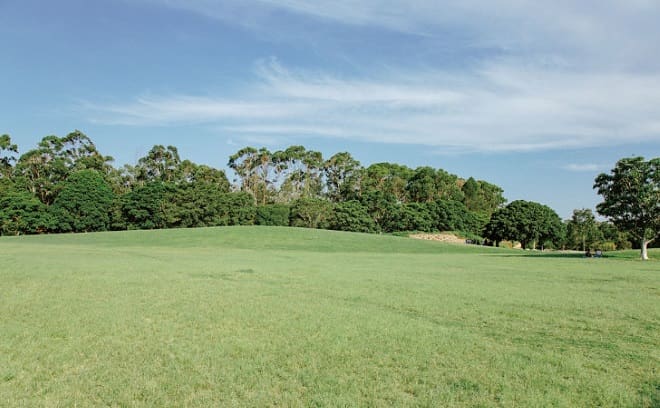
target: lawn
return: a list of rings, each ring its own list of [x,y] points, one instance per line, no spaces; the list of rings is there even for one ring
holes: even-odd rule
[[[533,407],[562,406],[660,407],[660,253],[652,249],[653,261],[641,262],[633,251],[600,259],[436,243],[397,237],[287,228],[233,227],[219,228],[0,238],[0,401],[2,406],[289,406],[504,406]]]

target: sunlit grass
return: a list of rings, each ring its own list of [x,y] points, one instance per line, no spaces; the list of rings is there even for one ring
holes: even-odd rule
[[[455,246],[395,237],[285,228],[243,227],[5,238],[0,241],[0,401],[9,406],[605,406],[659,406],[660,393],[660,261],[638,262],[635,251],[598,260],[468,246]],[[660,258],[656,249],[650,256]]]

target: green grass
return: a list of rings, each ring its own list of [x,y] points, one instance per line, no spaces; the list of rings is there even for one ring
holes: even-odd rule
[[[0,402],[1,406],[305,406],[507,406],[530,407],[623,406],[660,407],[660,261],[640,262],[633,251],[596,259],[437,243],[397,237],[283,228],[239,227],[225,228],[0,238]],[[660,258],[660,251],[652,250],[651,257]]]

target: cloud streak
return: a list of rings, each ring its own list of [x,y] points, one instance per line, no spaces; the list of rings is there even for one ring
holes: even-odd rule
[[[228,137],[255,140],[278,137],[291,139],[305,137],[336,138],[383,143],[401,143],[431,146],[440,151],[524,151],[612,146],[659,140],[656,107],[660,105],[660,74],[630,75],[624,73],[586,74],[567,72],[541,65],[524,67],[508,62],[485,64],[475,71],[458,76],[439,70],[386,72],[367,79],[343,79],[324,72],[314,72],[288,69],[273,58],[256,64],[254,84],[236,95],[202,97],[189,95],[149,96],[118,104],[88,103],[81,107],[89,118],[98,123],[131,125],[206,124],[212,126]]]

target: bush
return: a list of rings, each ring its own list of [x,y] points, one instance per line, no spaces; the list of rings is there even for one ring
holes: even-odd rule
[[[379,229],[376,224],[369,214],[367,208],[357,201],[353,200],[337,204],[334,210],[334,215],[330,223],[330,229],[343,231],[364,232],[368,233],[375,232]]]
[[[603,251],[615,251],[617,248],[616,244],[614,242],[610,241],[606,241],[598,244],[598,247]]]
[[[270,205],[261,206],[256,208],[256,218],[255,220],[257,225],[268,226],[289,226],[290,208],[287,204],[272,204]]]

